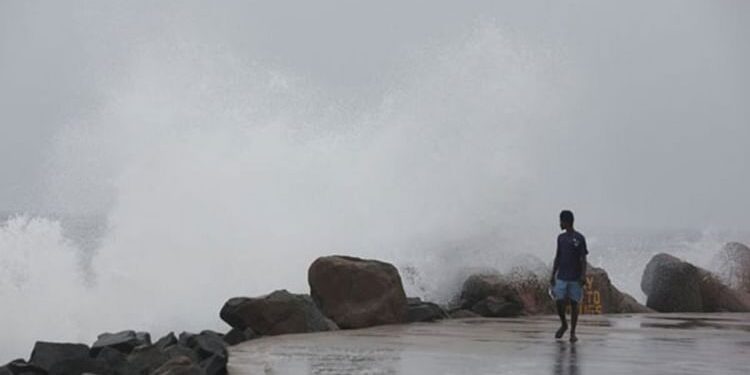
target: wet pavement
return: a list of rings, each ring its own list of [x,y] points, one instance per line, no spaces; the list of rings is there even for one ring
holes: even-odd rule
[[[579,342],[557,341],[552,337],[559,323],[553,316],[510,319],[469,319],[312,334],[276,336],[250,341],[230,349],[229,374],[577,374],[750,374],[750,314],[646,314],[648,315],[583,316],[578,332]]]

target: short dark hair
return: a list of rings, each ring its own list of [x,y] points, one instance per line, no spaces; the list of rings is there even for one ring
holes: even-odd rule
[[[574,221],[574,215],[572,211],[568,210],[563,210],[560,214],[560,220],[563,222],[572,224]]]

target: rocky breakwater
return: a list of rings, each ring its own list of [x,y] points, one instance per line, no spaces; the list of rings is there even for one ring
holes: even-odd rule
[[[533,271],[523,268],[517,268],[507,274],[495,272],[484,272],[471,275],[465,281],[456,302],[451,310],[451,316],[458,318],[474,316],[493,317],[511,317],[523,315],[555,314],[555,303],[549,291],[549,275],[551,271]],[[583,301],[580,305],[581,313],[589,314],[639,313],[653,311],[639,303],[631,296],[618,290],[613,284],[605,270],[589,265],[585,280]]]
[[[750,312],[750,299],[746,293],[728,286],[721,281],[720,277],[708,271],[668,254],[661,253],[654,256],[647,265],[644,271],[641,282],[641,289],[647,296],[646,306],[660,312]]]
[[[0,375],[77,375],[85,373],[103,375],[139,375],[144,374],[167,375],[218,375],[226,373],[227,351],[223,335],[208,330],[198,334],[184,332],[178,337],[171,333],[153,343],[148,333],[129,331],[103,334],[90,346],[83,344],[36,342],[28,361],[20,358],[0,368]]]

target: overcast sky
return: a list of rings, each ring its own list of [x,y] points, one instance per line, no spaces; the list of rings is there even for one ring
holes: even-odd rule
[[[750,146],[750,22],[750,1],[679,1],[387,1],[159,2],[130,2],[68,1],[64,2],[2,1],[0,9],[0,211],[58,211],[60,206],[76,212],[76,205],[50,205],[47,173],[61,129],[96,112],[116,85],[128,78],[143,46],[154,39],[211,46],[232,52],[241,62],[257,62],[301,78],[329,96],[344,98],[363,108],[379,106],[384,95],[409,67],[417,52],[459,38],[480,23],[490,23],[534,48],[541,46],[561,56],[577,100],[567,104],[565,122],[573,133],[549,146],[565,148],[546,155],[555,160],[538,160],[544,186],[529,187],[545,207],[579,205],[596,218],[623,216],[625,221],[643,219],[649,223],[700,226],[703,222],[750,227]],[[560,125],[549,119],[550,130]],[[106,203],[94,210],[107,211]]]

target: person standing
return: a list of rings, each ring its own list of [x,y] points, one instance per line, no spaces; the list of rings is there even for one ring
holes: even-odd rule
[[[562,325],[555,334],[556,339],[561,339],[569,327],[566,318],[566,308],[569,304],[571,308],[570,342],[577,342],[576,329],[579,312],[579,305],[583,297],[583,286],[585,282],[586,269],[587,265],[586,258],[588,252],[585,237],[574,229],[574,215],[570,210],[565,210],[560,213],[560,227],[564,232],[559,235],[557,241],[557,248],[550,282],[556,302],[557,311]]]

